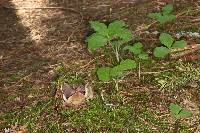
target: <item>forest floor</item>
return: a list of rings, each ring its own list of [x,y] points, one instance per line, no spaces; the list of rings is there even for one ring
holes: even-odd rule
[[[87,49],[86,37],[91,34],[91,30],[89,26],[89,21],[96,20],[108,24],[115,20],[124,20],[128,27],[132,32],[135,39],[143,43],[146,50],[150,51],[158,45],[159,39],[158,35],[153,34],[154,31],[161,33],[166,32],[174,36],[180,32],[200,33],[200,1],[181,0],[174,3],[174,12],[177,16],[177,20],[162,26],[147,17],[147,13],[158,12],[166,3],[161,0],[135,3],[135,0],[106,0],[102,1],[96,0],[76,0],[72,1],[54,0],[1,0],[0,5],[0,132],[8,131],[35,132],[41,133],[46,132],[102,132],[161,133],[177,132],[184,133],[200,133],[200,62],[200,51],[198,50],[176,59],[167,58],[159,60],[154,57],[141,63],[140,70],[135,70],[129,74],[119,85],[119,90],[116,91],[113,83],[104,84],[99,81],[95,73],[96,68],[106,64],[107,61],[112,64],[109,53],[105,54],[100,51],[93,53]],[[81,107],[64,107],[62,98],[58,97],[56,93],[60,88],[61,82],[65,82],[77,86],[89,83],[94,91],[95,99],[85,102]],[[174,103],[191,112],[192,116],[185,119],[181,119],[178,126],[170,112],[169,107],[170,103]],[[185,35],[182,37],[190,46],[200,44],[199,37]],[[107,105],[105,101],[111,104],[112,106]],[[152,25],[149,28],[145,29],[148,25]]]

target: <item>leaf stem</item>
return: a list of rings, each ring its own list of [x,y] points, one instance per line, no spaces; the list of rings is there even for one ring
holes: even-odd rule
[[[115,87],[118,92],[119,89],[119,80],[117,79],[113,80],[115,81]]]
[[[141,66],[139,61],[138,73],[138,76],[140,82],[141,76]]]
[[[115,49],[115,53],[118,64],[120,62],[119,55],[119,49],[116,45]]]
[[[119,46],[113,46],[111,42],[112,41],[108,41],[108,44],[111,45],[112,48],[114,52],[118,63],[120,62],[119,53]]]

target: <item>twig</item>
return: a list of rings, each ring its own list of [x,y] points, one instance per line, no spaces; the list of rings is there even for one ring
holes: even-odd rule
[[[3,40],[4,41],[0,41],[0,43],[4,43],[2,44],[6,43],[5,44],[18,43],[27,43],[32,41],[19,40],[21,41],[15,41]]]
[[[86,64],[80,67],[81,69],[86,67],[92,63],[97,59],[104,56],[105,55],[101,55],[93,59]]]
[[[18,40],[14,41],[16,40],[11,41],[7,40],[2,40],[4,41],[0,41],[0,43],[6,44],[17,43],[25,43],[34,42],[31,40]],[[56,39],[49,40],[45,40],[45,42],[55,42],[55,41],[59,43],[69,43],[70,42],[69,38],[70,39],[69,37],[68,40],[54,40]],[[70,36],[72,36],[71,34]]]
[[[47,9],[55,9],[68,10],[79,13],[78,11],[72,8],[56,7],[19,7],[19,8],[7,6],[3,6],[4,8],[18,10],[24,10],[28,9],[33,10],[42,9],[46,10],[45,9],[49,10]]]
[[[119,89],[119,80],[118,79],[114,79],[115,85],[116,90],[118,91]]]
[[[156,74],[168,71],[171,71],[175,69],[169,69],[165,70],[156,72],[141,72],[141,74]]]
[[[200,20],[200,18],[196,18],[198,19],[193,19],[192,22],[199,22]]]
[[[138,32],[144,31],[148,30],[151,26],[157,23],[157,21],[155,21],[150,24],[140,29],[134,31],[134,35],[135,34]]]
[[[139,82],[141,78],[141,68],[140,63],[139,61],[139,65],[138,70],[139,68],[138,72]]]
[[[189,54],[192,53],[196,52],[196,51],[200,50],[200,46],[198,43],[197,47],[185,50],[186,51],[175,53],[177,54],[172,54],[171,57],[172,59],[176,59]]]

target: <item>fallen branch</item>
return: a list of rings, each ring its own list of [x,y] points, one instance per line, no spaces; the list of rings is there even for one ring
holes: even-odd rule
[[[68,10],[69,10],[74,12],[81,13],[76,10],[72,8],[58,7],[19,7],[19,8],[7,6],[3,6],[3,8],[17,10],[28,10],[26,9],[35,10],[40,9],[44,10],[53,9]]]

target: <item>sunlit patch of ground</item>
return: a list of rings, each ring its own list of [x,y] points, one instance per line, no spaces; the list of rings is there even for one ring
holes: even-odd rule
[[[51,13],[47,14],[41,9],[36,9],[39,8],[46,7],[48,3],[47,2],[46,0],[33,1],[27,0],[12,0],[11,2],[14,6],[15,9],[16,7],[16,13],[20,19],[20,23],[25,27],[28,27],[30,30],[29,36],[31,40],[35,41],[37,43],[42,42],[40,41],[46,37],[46,31],[48,30],[46,26],[46,24],[42,23],[42,20],[45,18],[50,17],[48,16],[52,14]]]

